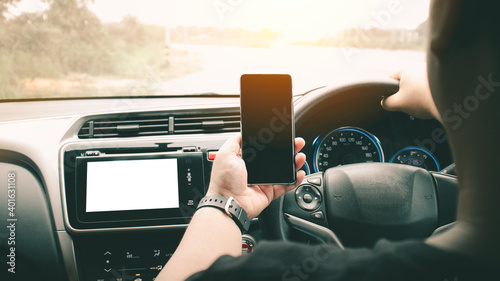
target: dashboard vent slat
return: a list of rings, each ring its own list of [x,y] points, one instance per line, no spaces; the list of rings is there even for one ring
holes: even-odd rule
[[[169,128],[169,121],[168,116],[131,116],[127,114],[122,118],[118,117],[102,118],[96,118],[85,123],[80,130],[78,134],[78,138],[99,138],[122,137],[128,137],[150,135],[161,135],[168,134]]]
[[[126,114],[121,118],[116,115],[108,118],[104,117],[92,119],[84,123],[78,133],[78,138],[102,138],[125,137],[150,136],[161,135],[184,134],[200,134],[215,133],[236,132],[240,132],[240,117],[238,109],[211,110],[210,112],[198,112],[194,113],[186,112],[179,113],[173,112],[169,114],[160,114],[153,116],[150,113],[146,116]]]
[[[117,124],[115,125],[124,124],[134,124],[138,122],[138,120],[133,120],[104,120],[94,121],[94,125],[101,126],[103,126],[111,124]],[[163,122],[168,123],[168,118],[160,118],[156,119],[148,118],[149,119],[140,120],[141,123],[156,123]]]
[[[174,115],[174,134],[202,134],[213,133],[236,132],[240,132],[240,117],[239,112],[229,112],[227,113],[200,114],[186,115]]]

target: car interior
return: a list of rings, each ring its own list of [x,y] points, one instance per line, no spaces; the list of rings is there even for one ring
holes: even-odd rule
[[[444,129],[437,120],[424,120],[402,113],[385,111],[380,104],[381,99],[398,92],[400,82],[387,77],[401,67],[425,61],[425,40],[429,1],[353,1],[349,4],[342,1],[168,1],[162,4],[152,1],[23,1],[1,3],[0,80],[0,214],[1,219],[0,248],[8,268],[14,268],[22,280],[154,280],[174,252],[200,200],[208,189],[213,162],[219,149],[228,138],[240,134],[240,75],[248,73],[286,73],[292,76],[295,136],[305,139],[306,177],[298,187],[276,200],[258,217],[252,220],[249,231],[242,235],[242,252],[247,255],[263,240],[293,241],[310,244],[334,244],[340,247],[369,247],[382,238],[394,240],[428,237],[456,220],[457,182],[451,152]],[[0,275],[8,278],[13,275],[5,269]]]

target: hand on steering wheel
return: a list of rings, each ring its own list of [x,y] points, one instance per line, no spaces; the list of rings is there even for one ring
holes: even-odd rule
[[[400,90],[395,94],[385,98],[380,102],[383,108],[388,111],[400,111],[421,119],[430,119],[434,118],[442,122],[441,117],[437,109],[431,94],[428,82],[426,64],[416,66],[410,70],[399,70],[389,77],[400,81]]]

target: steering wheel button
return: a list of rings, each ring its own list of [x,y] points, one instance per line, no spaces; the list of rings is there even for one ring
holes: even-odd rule
[[[311,194],[307,193],[305,194],[304,194],[303,198],[304,202],[309,203],[311,203],[313,200],[313,198]]]
[[[315,177],[316,178],[311,178],[307,179],[307,182],[311,184],[313,184],[319,186],[321,185],[321,178]]]
[[[297,205],[301,208],[305,210],[310,211],[317,209],[321,204],[321,194],[319,190],[315,187],[313,186],[304,185],[300,186],[296,189],[295,194]]]
[[[324,213],[321,211],[316,211],[318,212],[311,213],[311,218],[316,219],[320,219],[320,220],[324,219]]]

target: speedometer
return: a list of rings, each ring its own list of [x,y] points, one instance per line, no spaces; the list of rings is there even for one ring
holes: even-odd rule
[[[329,133],[317,143],[314,153],[314,170],[317,172],[325,171],[329,168],[341,165],[345,165],[357,163],[376,162],[384,162],[384,156],[383,151],[379,140],[374,135],[362,129],[353,127],[344,127],[335,130]]]

